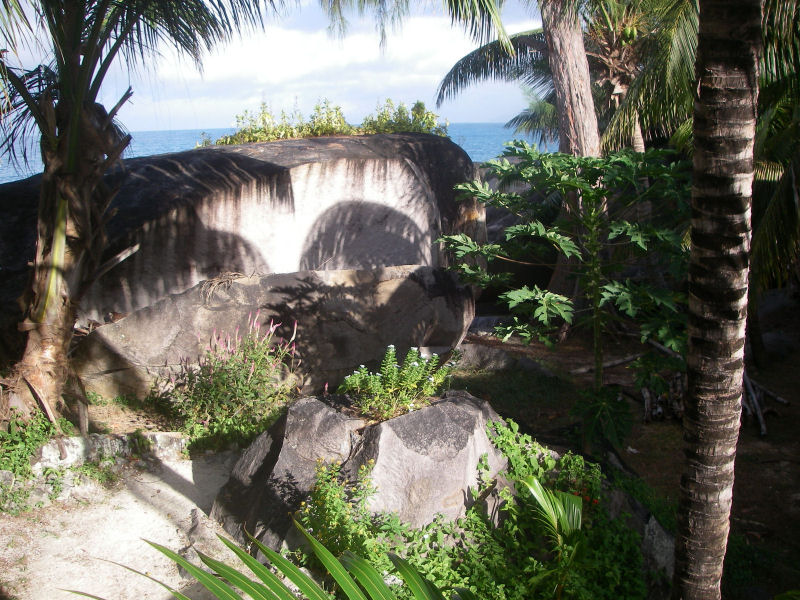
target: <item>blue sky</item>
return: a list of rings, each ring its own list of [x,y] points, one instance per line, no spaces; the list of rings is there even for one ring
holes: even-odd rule
[[[411,103],[418,99],[433,109],[437,84],[455,62],[478,45],[461,29],[453,26],[441,10],[418,11],[406,18],[400,30],[389,32],[385,49],[379,49],[379,37],[372,18],[352,16],[347,36],[339,40],[328,33],[326,18],[315,2],[290,9],[282,18],[272,18],[265,29],[220,47],[205,58],[203,72],[199,74],[192,63],[167,51],[158,61],[132,74],[123,69],[109,75],[101,101],[111,107],[130,83],[135,94],[119,115],[122,122],[130,131],[229,127],[244,109],[255,110],[264,101],[276,112],[297,108],[307,116],[316,102],[324,97],[341,106],[349,122],[358,122],[386,98]],[[448,101],[435,111],[450,122],[505,122],[525,106],[525,97],[517,84],[488,83],[471,87],[455,100]],[[540,26],[539,16],[519,4],[509,3],[503,14],[507,32],[513,33]]]

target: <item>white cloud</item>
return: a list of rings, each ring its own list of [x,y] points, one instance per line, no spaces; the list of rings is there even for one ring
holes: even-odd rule
[[[130,82],[135,92],[134,100],[121,113],[122,120],[131,130],[227,127],[233,124],[235,115],[266,102],[276,111],[298,107],[306,116],[320,98],[327,98],[341,106],[350,122],[358,122],[386,97],[409,103],[419,99],[432,108],[438,83],[454,63],[477,45],[463,31],[452,26],[447,17],[415,15],[407,18],[400,30],[389,34],[386,47],[382,53],[372,22],[368,19],[354,20],[345,39],[334,39],[327,33],[320,9],[305,6],[300,16],[292,16],[287,22],[269,25],[264,32],[254,33],[221,47],[205,59],[202,75],[192,63],[169,52],[146,73],[132,77],[122,72],[115,73],[103,101],[110,105]],[[455,101],[449,101],[437,112],[452,122],[473,121],[506,121],[524,106],[524,97],[515,84],[481,84],[465,91]],[[505,26],[512,33],[535,27],[539,24],[523,16]]]

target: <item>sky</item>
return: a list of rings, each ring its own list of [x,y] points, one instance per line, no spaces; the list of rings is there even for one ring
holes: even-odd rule
[[[477,47],[477,43],[440,11],[419,11],[406,18],[399,30],[390,31],[382,51],[373,19],[351,16],[347,36],[338,39],[328,32],[328,23],[316,1],[306,4],[293,9],[281,18],[271,18],[265,30],[252,33],[216,49],[205,57],[201,74],[191,61],[165,50],[160,59],[133,73],[121,68],[109,74],[100,101],[109,108],[130,84],[135,95],[120,112],[120,120],[129,131],[234,127],[236,115],[247,109],[254,112],[264,101],[275,112],[297,108],[307,117],[317,102],[325,98],[341,106],[348,121],[357,124],[387,98],[410,105],[418,99],[448,122],[505,122],[526,106],[525,95],[516,83],[489,82],[469,87],[458,97],[434,109],[437,85],[457,60]],[[541,26],[538,14],[510,1],[502,18],[509,34]]]

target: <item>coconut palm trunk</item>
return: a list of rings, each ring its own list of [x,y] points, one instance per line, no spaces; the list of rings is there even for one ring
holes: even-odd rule
[[[103,181],[106,170],[116,163],[130,140],[130,136],[122,136],[100,104],[84,103],[77,111],[70,108],[80,103],[63,98],[41,113],[44,119],[50,118],[49,129],[61,135],[43,138],[42,159],[45,166],[40,192],[35,264],[28,296],[29,311],[20,328],[28,332],[25,350],[15,370],[15,385],[11,388],[10,405],[24,412],[30,412],[37,402],[50,418],[54,420],[53,402],[59,398],[69,371],[68,354],[76,317],[75,308],[96,277],[105,245],[104,227],[113,193]],[[121,102],[130,97],[127,92]]]
[[[745,332],[747,310],[751,198],[753,174],[753,141],[756,125],[758,60],[761,46],[761,0],[700,0],[700,27],[696,70],[698,95],[694,110],[694,175],[692,195],[691,250],[689,273],[689,351],[688,355],[689,399],[684,419],[684,434],[687,460],[681,486],[673,597],[687,600],[720,598],[720,582],[727,541],[734,479],[734,463],[740,423]]]
[[[560,152],[583,156],[600,156],[600,139],[592,94],[588,63],[583,42],[583,35],[578,19],[576,3],[566,0],[540,0],[540,9],[555,93],[557,110],[559,117]]]

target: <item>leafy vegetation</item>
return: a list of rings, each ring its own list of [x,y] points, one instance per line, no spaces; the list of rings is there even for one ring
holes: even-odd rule
[[[520,431],[513,421],[489,426],[493,442],[508,458],[508,470],[502,475],[513,481],[526,481],[541,493],[512,495],[507,488],[500,492],[504,502],[498,524],[494,524],[479,501],[469,508],[464,518],[451,523],[440,518],[417,530],[399,521],[395,515],[370,515],[365,506],[373,488],[366,471],[360,472],[356,482],[349,482],[341,476],[338,465],[320,466],[316,487],[297,517],[302,524],[343,552],[359,552],[379,571],[387,568],[386,552],[397,552],[440,588],[465,587],[482,599],[591,598],[645,598],[637,536],[619,520],[610,520],[599,498],[603,479],[598,467],[571,453],[558,458]],[[482,460],[479,470],[483,484],[473,495],[476,500],[494,485]],[[554,501],[567,512],[556,524],[541,511],[556,511]],[[545,507],[541,500],[546,498],[556,498]]]
[[[652,340],[681,355],[685,350],[685,299],[681,289],[685,281],[688,250],[685,241],[689,189],[687,165],[675,161],[671,153],[653,150],[643,154],[624,151],[601,158],[541,153],[524,142],[510,143],[502,160],[488,162],[489,172],[500,181],[501,190],[520,183],[536,195],[492,190],[486,183],[474,182],[459,185],[460,191],[490,206],[499,207],[518,217],[518,223],[506,227],[503,242],[481,244],[462,234],[445,236],[441,239],[456,256],[461,277],[476,285],[505,289],[498,298],[507,305],[514,321],[496,328],[503,340],[515,335],[528,342],[535,339],[549,343],[564,323],[587,325],[591,331],[594,351],[594,395],[580,401],[578,412],[584,420],[586,440],[602,436],[618,446],[627,428],[626,405],[616,399],[616,392],[603,390],[603,336],[622,319],[634,324],[642,341]],[[482,268],[480,264],[554,264],[559,253],[582,292],[582,301],[516,281],[509,270]],[[653,385],[664,382],[661,372],[668,368],[684,369],[682,361],[654,353],[637,363],[640,381]],[[553,206],[560,207],[561,219],[553,219]],[[657,259],[660,269],[647,268]]]
[[[280,324],[270,322],[269,326],[261,325],[258,312],[249,318],[248,331],[241,336],[238,329],[231,334],[215,333],[198,368],[186,367],[177,379],[171,392],[160,400],[167,402],[190,438],[189,449],[223,448],[231,444],[245,445],[275,421],[291,398],[296,396],[294,368],[296,351],[293,336],[288,340],[277,338],[275,333]]]
[[[258,112],[254,114],[246,110],[240,115],[236,115],[236,130],[233,134],[221,137],[213,143],[225,145],[322,136],[409,132],[429,133],[443,136],[447,136],[447,125],[439,123],[437,115],[427,110],[423,102],[417,100],[409,111],[404,102],[396,106],[391,99],[387,99],[384,104],[376,107],[376,112],[367,116],[359,127],[348,124],[340,106],[332,104],[327,98],[315,105],[312,113],[307,122],[299,109],[289,113],[283,110],[277,118],[266,103],[262,103]],[[201,142],[202,147],[213,144],[207,136]]]
[[[454,363],[450,362],[440,366],[439,357],[435,354],[428,358],[423,357],[417,348],[410,348],[402,364],[398,364],[395,347],[391,344],[387,349],[378,373],[370,373],[364,365],[347,377],[338,389],[339,393],[349,394],[362,415],[378,420],[384,420],[392,418],[428,404],[429,398],[440,392],[445,386]]]
[[[12,411],[7,430],[0,429],[0,471],[8,471],[13,475],[10,482],[0,482],[0,512],[17,514],[30,508],[28,504],[30,489],[19,484],[32,478],[31,459],[40,447],[59,432],[43,413],[36,413],[28,420],[23,419],[18,413]],[[44,473],[46,482],[55,490],[60,486],[55,472]],[[63,431],[69,432],[73,429],[70,423],[60,419],[59,425]]]

